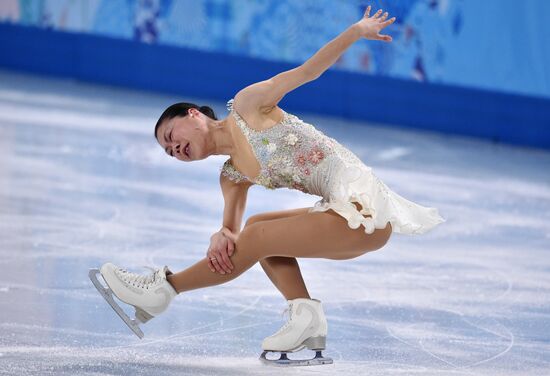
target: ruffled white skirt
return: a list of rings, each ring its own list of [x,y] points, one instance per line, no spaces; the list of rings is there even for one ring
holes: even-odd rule
[[[404,198],[391,190],[373,173],[371,168],[365,165],[346,165],[336,159],[324,166],[321,179],[321,175],[313,177],[312,185],[324,199],[316,202],[309,212],[324,211],[331,209],[346,219],[350,228],[355,229],[362,225],[366,234],[371,234],[376,229],[384,229],[389,221],[391,223],[393,232],[411,235],[425,233],[446,220],[440,216],[437,209],[433,207],[425,207],[410,201]],[[362,208],[359,212],[353,202],[359,203]],[[362,216],[370,214],[373,218]]]

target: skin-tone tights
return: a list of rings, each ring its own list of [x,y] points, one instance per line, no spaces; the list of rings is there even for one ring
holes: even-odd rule
[[[383,229],[377,229],[371,234],[366,234],[362,226],[356,229],[351,229],[344,218],[330,210],[323,212],[308,212],[307,208],[288,211],[261,214],[252,217],[236,239],[234,253],[230,258],[234,268],[231,273],[222,274],[210,271],[206,257],[184,270],[167,276],[168,281],[178,293],[225,283],[234,279],[259,262],[272,282],[276,286],[286,299],[305,298],[310,297],[301,274],[296,258],[324,258],[338,260],[351,259],[384,246],[390,237],[392,229],[390,223]]]

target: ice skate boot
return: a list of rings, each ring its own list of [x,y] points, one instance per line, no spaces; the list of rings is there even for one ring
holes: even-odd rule
[[[144,323],[166,310],[170,303],[177,293],[170,283],[166,279],[167,275],[173,274],[166,265],[161,269],[153,269],[153,272],[147,275],[142,275],[129,272],[110,263],[106,263],[99,269],[90,269],[89,276],[93,284],[108,303],[135,334],[141,339],[144,335],[139,327],[139,323]],[[135,318],[131,319],[113,299],[113,294],[121,301],[135,307]],[[97,277],[98,272],[102,276],[108,287],[104,287],[99,281]]]
[[[319,299],[315,299],[297,298],[299,299],[288,300],[289,307],[285,311],[289,310],[289,319],[287,323],[274,334],[264,339],[262,343],[263,352],[260,357],[261,361],[266,364],[280,366],[298,366],[328,364],[334,363],[332,359],[323,357],[322,352],[326,346],[326,340],[328,325]],[[298,352],[306,347],[316,352],[315,358],[309,359],[288,359],[287,353]],[[280,352],[280,359],[268,359],[265,355],[269,352]]]

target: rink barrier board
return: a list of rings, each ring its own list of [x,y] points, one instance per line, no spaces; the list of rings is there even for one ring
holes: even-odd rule
[[[132,41],[94,35],[59,31],[0,23],[0,67],[13,70],[157,92],[172,93],[188,97],[202,97],[225,101],[245,86],[268,78],[282,71],[293,68],[297,65],[242,56]],[[394,127],[418,129],[467,136],[515,145],[550,149],[550,99],[434,83],[427,83],[338,70],[333,67],[316,80],[308,83],[286,95],[279,105],[291,112],[309,112],[361,121],[377,122]]]

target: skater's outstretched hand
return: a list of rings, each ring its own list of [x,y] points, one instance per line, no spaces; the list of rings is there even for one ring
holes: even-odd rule
[[[362,19],[353,25],[359,30],[361,36],[367,39],[376,40],[380,40],[388,42],[391,42],[392,40],[391,36],[387,35],[383,35],[379,34],[382,29],[394,22],[396,18],[394,17],[386,21],[387,15],[388,17],[388,12],[386,12],[380,17],[382,13],[382,9],[378,10],[373,16],[370,16],[370,12],[371,6],[369,5],[366,10]]]
[[[212,272],[218,271],[220,274],[231,273],[232,269],[234,268],[230,260],[230,256],[234,253],[234,242],[221,232],[218,232],[211,236],[211,240],[209,248],[207,252],[208,264]]]

